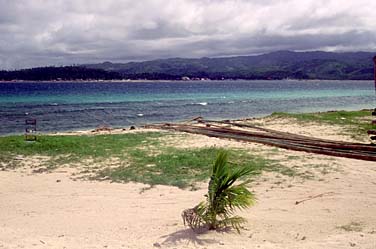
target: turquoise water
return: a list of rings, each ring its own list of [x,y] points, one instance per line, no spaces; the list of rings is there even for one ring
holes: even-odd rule
[[[352,110],[376,107],[375,102],[374,86],[372,81],[289,81],[216,81],[194,82],[153,82],[77,83],[73,82],[57,83],[0,83],[0,134],[22,133],[24,129],[24,119],[31,117],[38,119],[38,129],[45,132],[74,130],[94,128],[100,125],[108,125],[114,127],[121,127],[156,122],[179,121],[198,116],[217,119],[252,117],[267,115],[277,111],[292,112],[305,112],[335,110]]]

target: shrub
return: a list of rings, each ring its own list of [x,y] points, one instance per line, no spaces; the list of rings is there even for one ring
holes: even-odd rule
[[[249,180],[236,185],[233,184],[240,178],[248,175],[254,170],[250,167],[244,168],[238,168],[232,169],[228,166],[227,153],[220,151],[213,165],[212,172],[206,196],[206,201],[203,201],[194,208],[183,211],[182,215],[184,223],[194,229],[205,226],[212,230],[215,229],[227,227],[233,227],[239,232],[242,224],[247,221],[243,218],[233,214],[238,209],[244,209],[253,205],[255,200],[254,195],[248,190],[246,186],[249,182]]]

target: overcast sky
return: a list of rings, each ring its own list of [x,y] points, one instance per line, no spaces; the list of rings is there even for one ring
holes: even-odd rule
[[[376,0],[370,0],[0,0],[0,69],[10,69],[48,65],[67,65],[83,63],[93,63],[106,61],[121,62],[146,60],[173,57],[212,57],[236,55],[250,55],[279,50],[292,50],[299,51],[314,50],[337,51],[376,51]]]

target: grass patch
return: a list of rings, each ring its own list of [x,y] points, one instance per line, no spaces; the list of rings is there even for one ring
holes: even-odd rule
[[[177,186],[183,188],[190,187],[195,189],[195,183],[208,180],[213,161],[221,148],[216,147],[188,149],[181,149],[173,147],[166,147],[163,141],[175,135],[170,133],[149,132],[143,133],[85,136],[39,136],[36,142],[25,142],[23,136],[0,137],[0,167],[11,169],[24,165],[21,163],[28,158],[38,161],[40,167],[44,167],[42,172],[62,166],[79,167],[81,176],[87,177],[98,180],[104,179],[119,182],[141,182],[152,186],[157,184]],[[263,171],[272,171],[291,176],[295,175],[294,170],[282,166],[275,161],[266,159],[260,156],[253,155],[244,150],[227,148],[229,155],[229,166],[252,167],[252,176],[256,176]],[[43,156],[43,160],[37,158]],[[40,168],[34,171],[39,172]]]
[[[146,133],[136,133],[130,134],[108,135],[82,136],[38,136],[38,140],[35,142],[25,142],[23,136],[18,136],[0,137],[0,151],[16,154],[29,155],[39,154],[40,155],[52,156],[64,154],[70,154],[80,156],[87,156],[87,155],[99,157],[116,154],[121,154],[124,148],[129,148],[141,145],[144,141],[149,143],[155,144],[159,142],[156,138],[162,137],[162,133],[152,132]]]
[[[357,137],[360,135],[365,135],[369,129],[376,128],[371,123],[372,114],[371,116],[371,110],[361,110],[359,111],[335,111],[312,113],[304,113],[300,114],[288,113],[277,112],[272,114],[271,117],[278,118],[292,118],[298,121],[303,122],[312,122],[344,126],[346,131],[351,133],[353,136]]]
[[[150,146],[156,146],[159,142],[158,138],[162,136],[162,133],[152,132],[147,133],[138,133],[130,134],[108,135],[84,136],[38,136],[37,142],[25,142],[23,136],[16,136],[0,137],[0,152],[1,150],[0,162],[12,166],[12,159],[18,156],[26,158],[29,156],[47,156],[51,158],[47,163],[46,167],[53,168],[63,164],[80,161],[86,159],[93,159],[98,163],[110,157],[123,157],[125,152],[139,146],[146,144]]]
[[[145,155],[143,152],[137,149],[129,152],[130,164],[125,167],[111,168],[100,171],[95,179],[107,178],[117,182],[128,182],[130,181],[141,182],[152,185],[158,184],[175,186],[183,188],[190,187],[194,188],[196,182],[201,182],[208,179],[211,167],[216,156],[222,149],[214,147],[209,148],[193,149],[186,149],[168,148],[161,151],[158,155],[152,156]],[[229,155],[230,165],[252,168],[252,175],[254,176],[259,174],[264,170],[274,165],[273,161],[265,159],[261,157],[252,155],[242,150],[232,149],[227,149]]]

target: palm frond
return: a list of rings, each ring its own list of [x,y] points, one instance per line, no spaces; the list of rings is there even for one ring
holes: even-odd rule
[[[219,225],[221,226],[219,227],[226,227],[230,226],[234,228],[240,233],[240,229],[243,227],[241,225],[247,222],[243,217],[237,216],[233,216],[235,217],[229,217],[224,219],[220,221]]]

